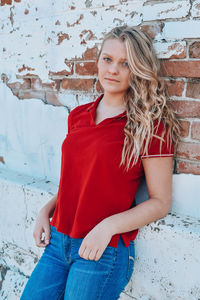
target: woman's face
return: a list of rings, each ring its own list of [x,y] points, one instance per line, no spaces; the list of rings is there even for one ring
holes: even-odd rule
[[[98,64],[97,63],[98,69],[98,77],[102,87],[103,87],[105,93],[121,95],[124,95],[127,90],[129,86],[129,81],[130,71],[127,60],[127,54],[125,46],[123,42],[118,39],[110,39],[105,41],[103,48],[99,57]]]

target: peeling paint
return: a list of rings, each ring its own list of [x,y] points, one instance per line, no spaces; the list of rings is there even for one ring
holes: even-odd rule
[[[189,12],[190,8],[190,1],[188,0],[184,1],[180,0],[182,1],[165,2],[161,3],[156,3],[156,2],[152,4],[147,2],[143,9],[143,20],[146,21],[162,19],[173,18],[182,18],[187,16]]]
[[[56,35],[58,36],[58,41],[57,45],[60,45],[64,39],[70,40],[68,39],[70,39],[69,35],[65,33],[60,32]]]
[[[86,0],[85,3],[86,7],[89,8],[92,6],[92,0]]]
[[[164,14],[166,14],[170,12],[173,12],[181,8],[183,6],[179,4],[178,6],[177,4],[177,7],[167,9],[158,13],[158,15],[159,17],[163,15]]]
[[[55,24],[56,25],[61,25],[59,20],[57,20]]]
[[[162,59],[187,59],[189,41],[185,40],[199,38],[199,1],[158,1],[112,0],[108,2],[99,0],[61,1],[51,0],[48,4],[44,1],[33,2],[16,0],[16,4],[10,0],[2,1],[4,6],[0,11],[2,56],[1,55],[1,94],[5,96],[2,100],[0,110],[1,117],[0,136],[0,143],[1,151],[0,162],[1,168],[11,167],[30,174],[37,174],[50,185],[48,178],[56,181],[59,177],[59,144],[66,132],[68,111],[78,105],[86,103],[96,97],[87,90],[82,92],[76,91],[61,90],[63,80],[72,80],[79,85],[76,67],[79,63],[95,62],[102,35],[114,26],[126,24],[140,27],[145,26],[152,35],[158,56]],[[199,184],[196,178],[188,176],[181,182],[174,181],[175,191],[172,210],[176,212],[169,214],[166,218],[150,224],[141,230],[137,242],[137,250],[140,255],[136,258],[135,271],[136,275],[124,294],[130,299],[145,299],[158,300],[162,299],[191,300],[197,300],[200,294],[199,283],[199,255],[194,254],[199,248],[199,206],[195,197],[199,200],[199,192],[196,188]],[[8,291],[12,289],[19,299],[19,292],[28,277],[29,272],[37,261],[39,256],[30,239],[30,229],[36,217],[35,209],[43,203],[45,194],[40,187],[37,196],[23,185],[23,196],[18,192],[13,194],[20,196],[25,202],[14,199],[19,213],[15,215],[16,225],[14,229],[10,228],[9,220],[4,219],[11,213],[1,215],[4,240],[8,236],[12,241],[5,241],[0,251],[6,262],[7,266],[17,266],[17,270],[6,269],[1,272],[4,277],[3,284],[7,283]],[[80,77],[82,81],[94,82],[97,78],[90,74]],[[197,276],[186,279],[184,275],[187,270],[191,275],[194,269]],[[27,252],[22,250],[22,241],[31,246]],[[37,184],[37,180],[31,180],[27,184],[30,188]],[[9,128],[4,128],[8,121],[4,120],[5,110],[7,120],[9,120]],[[23,221],[26,225],[24,233],[21,229]],[[54,107],[55,103],[64,105],[66,107]],[[32,101],[19,101],[19,99],[35,99]],[[10,189],[5,189],[8,197]],[[31,200],[35,207],[30,208]],[[186,189],[188,181],[191,188]],[[8,294],[8,299],[15,299],[14,298]],[[46,105],[50,99],[52,105]],[[31,130],[31,141],[28,134]],[[13,278],[18,279],[13,284]],[[186,214],[191,215],[187,219]],[[13,203],[10,198],[9,203]],[[0,299],[2,295],[0,290]]]
[[[6,274],[9,268],[6,266],[0,265],[0,291],[2,288],[2,284],[6,276]]]
[[[67,27],[74,27],[75,25],[79,25],[81,20],[84,18],[83,14],[81,14],[79,18],[73,23],[71,25],[68,21],[67,23]]]
[[[13,27],[14,22],[13,15],[14,17],[13,8],[11,6],[10,11],[10,20]]]
[[[135,242],[136,256],[134,262],[134,273],[130,283],[125,289],[123,294],[119,298],[123,300],[125,295],[132,299],[151,299],[158,300],[163,299],[194,300],[198,299],[200,279],[199,272],[199,266],[200,262],[199,257],[200,245],[196,235],[200,228],[200,224],[196,222],[188,216],[179,216],[178,214],[172,213],[167,216],[159,222],[155,222],[140,229]],[[0,189],[6,192],[3,201],[10,207],[7,216],[7,223],[10,219],[12,214],[12,209],[14,209],[16,220],[8,226],[5,220],[2,224],[1,228],[5,241],[0,241],[0,247],[1,257],[6,265],[3,271],[4,277],[2,289],[5,293],[9,291],[16,293],[15,297],[18,299],[23,288],[34,267],[42,253],[42,249],[35,247],[31,232],[36,215],[36,211],[51,197],[49,187],[51,185],[51,193],[55,193],[57,186],[53,187],[52,183],[45,179],[41,180],[35,178],[17,174],[13,178],[13,172],[7,171],[0,171]],[[14,208],[10,205],[14,193],[18,205]],[[192,224],[186,229],[180,220],[185,220]],[[23,230],[19,230],[21,218],[25,221],[27,226],[23,226]],[[3,217],[2,208],[0,211],[0,220]],[[11,285],[10,277],[15,282]],[[6,240],[7,235],[12,242]],[[169,229],[169,224],[175,225]],[[8,299],[15,299],[9,295]],[[6,191],[13,191],[11,194]],[[185,274],[190,274],[190,276],[185,276]],[[196,273],[196,277],[191,275]],[[24,205],[20,205],[24,201]]]
[[[3,156],[0,156],[0,163],[5,164],[5,162]]]
[[[15,81],[15,75],[18,69],[22,75],[26,75],[26,68],[20,66],[26,66],[31,69],[33,75],[38,75],[44,81],[48,82],[48,71],[51,70],[58,72],[64,69],[64,60],[67,54],[68,61],[74,57],[81,57],[87,48],[93,48],[98,40],[102,38],[103,32],[112,26],[123,24],[124,20],[124,15],[127,14],[127,21],[133,13],[132,7],[134,6],[134,15],[132,24],[138,25],[141,20],[140,16],[137,12],[142,7],[143,1],[134,1],[126,6],[122,7],[117,18],[113,21],[113,11],[105,11],[106,8],[100,7],[89,9],[84,12],[77,8],[70,13],[67,17],[64,13],[57,15],[52,15],[49,19],[48,14],[50,12],[51,6],[48,7],[47,12],[45,12],[45,4],[41,3],[37,3],[37,7],[32,6],[29,9],[28,4],[26,8],[30,12],[23,20],[24,12],[24,8],[22,4],[17,11],[15,6],[13,9],[13,24],[11,30],[15,30],[12,33],[12,39],[17,41],[14,48],[10,45],[10,39],[7,34],[6,28],[4,28],[4,49],[6,49],[1,66],[3,72],[6,73],[6,70],[9,69],[10,81]],[[60,12],[63,4],[56,2],[55,9]],[[66,24],[69,26],[66,32]],[[37,45],[35,48],[31,45]],[[114,9],[118,10],[119,6]],[[98,28],[95,24],[99,24]],[[35,23],[35,18],[38,21]],[[72,2],[69,3],[73,6]],[[34,33],[32,30],[34,27]]]
[[[85,40],[93,40],[98,38],[93,34],[94,33],[90,30],[82,30],[82,31],[79,36],[82,38],[84,37]]]
[[[24,70],[30,71],[34,70],[33,71],[36,69],[26,66],[25,67],[24,63],[22,67],[18,69],[18,73],[19,72],[25,71]],[[26,75],[27,75],[27,74],[26,73]]]

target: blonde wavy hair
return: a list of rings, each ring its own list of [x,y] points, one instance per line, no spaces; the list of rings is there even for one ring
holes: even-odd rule
[[[148,155],[148,148],[153,136],[160,139],[160,150],[161,148],[161,143],[164,141],[163,136],[167,133],[167,146],[171,140],[174,150],[174,154],[176,154],[178,142],[180,138],[181,127],[176,115],[173,111],[167,100],[167,95],[164,83],[159,74],[160,72],[160,64],[153,47],[151,38],[145,33],[135,27],[123,26],[113,28],[109,33],[107,33],[104,37],[97,59],[98,60],[105,42],[109,39],[118,39],[123,42],[126,48],[128,64],[130,69],[130,85],[125,95],[125,99],[127,115],[127,122],[124,128],[125,137],[120,165],[126,165],[126,170],[136,164],[140,155]],[[161,137],[155,135],[155,121],[158,122],[157,127],[162,121],[165,128]]]

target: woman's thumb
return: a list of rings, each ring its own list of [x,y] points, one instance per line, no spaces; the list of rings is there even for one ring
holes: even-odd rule
[[[44,230],[45,235],[45,239],[44,240],[45,244],[49,244],[50,238],[50,227],[46,228]]]

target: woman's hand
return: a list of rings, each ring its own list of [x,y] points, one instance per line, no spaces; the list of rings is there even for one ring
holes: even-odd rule
[[[37,247],[45,247],[49,244],[50,236],[50,225],[49,216],[47,212],[42,209],[41,209],[36,220],[36,223],[34,229],[33,235]],[[42,238],[42,234],[44,231],[44,239]]]
[[[106,221],[106,219],[105,219],[98,224],[87,234],[83,240],[78,252],[80,256],[81,257],[88,260],[99,260],[110,241],[112,237],[112,233],[108,225],[109,225]]]

